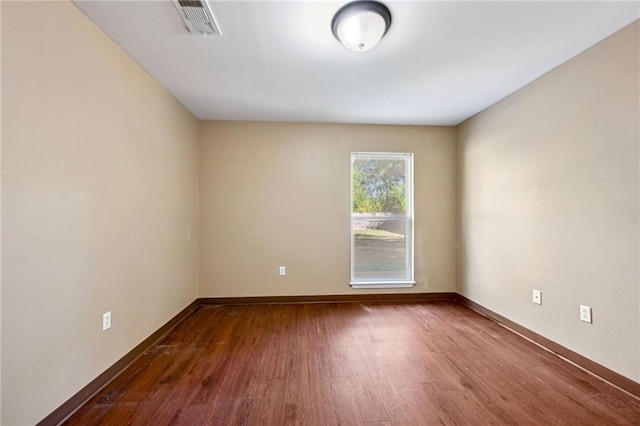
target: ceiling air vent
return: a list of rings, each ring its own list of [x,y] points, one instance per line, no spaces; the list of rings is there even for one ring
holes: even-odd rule
[[[194,34],[207,36],[208,35],[222,35],[222,34],[209,5],[205,0],[172,0],[175,6],[189,31]]]

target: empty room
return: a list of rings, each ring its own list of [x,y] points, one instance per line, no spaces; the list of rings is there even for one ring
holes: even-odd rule
[[[636,1],[503,2],[417,1],[1,0],[0,4],[1,42],[1,384],[0,425],[640,425],[640,3]]]

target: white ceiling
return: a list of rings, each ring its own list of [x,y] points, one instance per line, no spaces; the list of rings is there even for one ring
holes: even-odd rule
[[[640,2],[525,2],[385,1],[392,14],[392,27],[379,45],[366,53],[353,53],[341,46],[331,33],[331,18],[345,2],[316,1],[209,1],[224,36],[206,38],[189,34],[185,29],[176,9],[170,1],[76,1],[75,4],[190,111],[200,119],[436,125],[455,125],[501,99],[640,17]]]

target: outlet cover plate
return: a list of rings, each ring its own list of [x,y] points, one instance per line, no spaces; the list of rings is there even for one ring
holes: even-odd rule
[[[592,323],[592,312],[590,306],[580,305],[580,319],[585,322],[590,323]]]
[[[533,289],[533,296],[532,300],[534,304],[540,305],[542,304],[541,295],[541,291],[536,289]]]
[[[279,269],[279,275],[281,276],[285,276],[286,274],[286,270],[285,266],[280,266]]]
[[[111,326],[111,311],[108,311],[102,315],[102,331],[104,331],[108,330]]]

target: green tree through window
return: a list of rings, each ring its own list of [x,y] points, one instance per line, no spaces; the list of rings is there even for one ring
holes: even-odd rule
[[[352,179],[353,213],[381,213],[404,214],[406,210],[406,169],[405,160],[358,160],[354,162]]]

